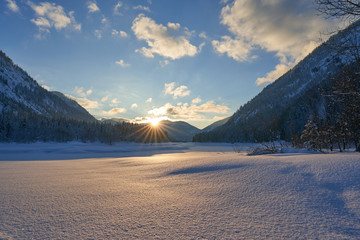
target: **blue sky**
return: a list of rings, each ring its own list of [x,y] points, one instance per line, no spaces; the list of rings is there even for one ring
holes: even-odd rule
[[[330,23],[317,15],[312,0],[170,0],[98,0],[56,1],[0,0],[0,48],[44,87],[54,91],[60,91],[76,100],[97,118],[106,117],[121,117],[141,122],[150,118],[166,118],[172,120],[184,120],[198,127],[202,128],[215,121],[231,115],[241,106],[258,94],[266,85],[275,80],[314,49],[320,42],[321,33],[331,28]]]

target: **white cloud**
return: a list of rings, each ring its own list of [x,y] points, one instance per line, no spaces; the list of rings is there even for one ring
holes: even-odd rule
[[[50,30],[46,28],[39,27],[39,31],[38,34],[35,34],[35,38],[41,40],[41,39],[45,39],[50,33]]]
[[[38,38],[42,38],[45,36],[42,34],[49,34],[52,27],[59,31],[63,29],[68,29],[77,31],[81,31],[81,24],[77,23],[74,17],[74,12],[70,10],[67,14],[64,10],[63,7],[54,3],[43,2],[38,5],[35,4],[28,0],[28,5],[33,9],[38,17],[34,19],[29,20],[35,24],[35,25],[39,27],[39,31]]]
[[[10,10],[14,12],[18,12],[20,11],[18,5],[17,5],[15,0],[6,0],[7,2],[7,6]]]
[[[89,89],[86,91],[84,91],[84,87],[81,87],[75,86],[74,89],[75,94],[81,97],[85,97],[91,95],[93,91],[90,89]]]
[[[121,29],[119,32],[120,36],[124,38],[128,36],[128,35],[125,31],[121,31]]]
[[[191,44],[187,38],[188,37],[185,33],[181,34],[174,34],[174,32],[179,33],[179,31],[175,31],[174,28],[170,28],[165,26],[161,24],[157,24],[155,21],[148,17],[145,17],[142,13],[133,21],[132,30],[139,41],[140,40],[144,40],[147,42],[148,48],[144,47],[135,51],[139,52],[145,56],[153,59],[155,53],[166,58],[174,59],[178,59],[187,56],[195,56],[198,52],[197,47]],[[176,25],[174,22],[170,25],[174,27],[177,26],[180,28],[180,24]]]
[[[175,31],[179,30],[180,28],[180,24],[178,23],[174,23],[168,22],[168,24],[167,24],[169,29],[171,29]]]
[[[228,115],[227,117],[221,116],[215,116],[211,119],[214,121],[217,121],[222,120],[226,118],[228,118]]]
[[[274,0],[270,1],[258,0],[235,0],[224,7],[221,12],[221,23],[227,26],[233,37],[227,36],[223,36],[220,41],[214,40],[212,43],[216,51],[222,54],[226,53],[230,57],[238,61],[249,61],[255,57],[252,51],[256,49],[261,49],[269,52],[273,52],[280,60],[279,66],[265,77],[258,79],[258,83],[262,83],[274,81],[283,70],[292,66],[312,51],[318,44],[319,33],[329,24],[318,16],[311,0],[294,1],[292,0]]]
[[[201,102],[202,102],[201,98],[198,97],[192,100],[193,105],[194,104],[197,104]]]
[[[258,86],[259,85],[262,85],[266,83],[275,81],[277,79],[287,72],[292,65],[293,64],[279,64],[275,66],[275,70],[271,71],[272,72],[267,73],[265,77],[258,78],[256,82]]]
[[[152,50],[144,47],[140,48],[142,49],[136,49],[135,52],[140,53],[146,57],[150,58],[154,58],[154,56]]]
[[[114,7],[114,11],[113,9],[114,15],[120,15],[119,8],[121,8],[123,4],[121,3],[123,2],[118,2]]]
[[[207,44],[204,42],[200,44],[198,48],[199,50],[199,52],[201,52],[203,47]]]
[[[171,61],[164,59],[166,60],[159,61],[160,66],[163,67],[167,66],[170,62]]]
[[[131,105],[131,109],[134,109],[138,107],[139,106],[135,103]]]
[[[124,113],[128,110],[125,108],[114,108],[108,111],[103,111],[103,114],[108,115],[114,115],[122,113]]]
[[[69,14],[70,19],[72,24],[71,23],[71,27],[74,29],[72,30],[81,31],[81,24],[77,24],[74,16],[74,11],[70,11]]]
[[[205,32],[201,32],[199,35],[200,38],[207,39],[207,36]]]
[[[180,118],[188,118],[200,117],[202,112],[203,113],[213,113],[224,114],[228,113],[229,109],[227,106],[221,105],[216,105],[213,101],[209,101],[205,103],[200,105],[193,104],[189,105],[188,103],[178,104],[175,106],[169,103],[166,103],[165,105],[158,108],[155,108],[149,111],[148,110],[148,114],[155,116],[170,116]]]
[[[101,101],[102,102],[104,102],[108,100],[109,98],[110,97],[106,96],[102,98]]]
[[[112,35],[115,36],[119,36],[123,38],[129,37],[128,36],[128,34],[124,31],[120,31],[122,30],[118,31],[114,29],[112,31]]]
[[[120,101],[116,98],[115,98],[111,100],[111,102],[110,106],[116,106],[119,102]]]
[[[41,27],[50,28],[51,26],[50,22],[45,18],[44,17],[40,17],[36,19],[31,19],[30,21],[34,23],[36,26]]]
[[[170,94],[168,95],[173,95],[173,98],[176,99],[178,98],[176,97],[184,97],[190,95],[190,91],[187,86],[182,85],[176,88],[175,87],[175,82],[170,82],[172,83],[165,83],[165,95]]]
[[[107,20],[104,16],[101,21],[104,25],[107,21]]]
[[[125,63],[124,60],[120,59],[121,60],[114,62],[117,64],[121,66],[122,67],[128,67],[131,65],[129,63]]]
[[[73,96],[68,95],[66,96],[73,100],[77,102],[80,105],[86,109],[95,109],[99,108],[99,103],[96,101],[90,100],[84,97],[80,98],[73,97]]]
[[[101,39],[102,37],[102,35],[101,30],[96,30],[95,29],[94,34],[96,37],[96,38]]]
[[[244,41],[233,39],[229,36],[222,36],[222,40],[221,41],[215,40],[211,41],[214,48],[218,53],[222,54],[226,53],[228,57],[230,57],[236,60],[237,61],[241,62],[250,60],[250,56],[249,56],[252,49],[252,46]]]
[[[52,90],[50,89],[52,88],[46,85],[42,85],[40,86],[48,91]]]
[[[88,2],[88,11],[89,13],[93,13],[101,10],[99,8],[95,2]]]
[[[146,103],[151,103],[152,102],[152,98],[148,98],[146,101]]]
[[[133,7],[134,10],[138,10],[150,12],[151,11],[150,8],[142,5],[138,5]]]

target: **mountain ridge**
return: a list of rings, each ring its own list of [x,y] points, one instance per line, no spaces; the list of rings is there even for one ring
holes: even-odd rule
[[[87,121],[96,121],[96,119],[77,103],[58,92],[50,92],[42,87],[20,67],[14,64],[12,60],[2,51],[0,49],[0,111],[9,114],[13,113],[18,114],[35,114],[47,117],[60,118],[58,117],[69,119]]]
[[[300,135],[308,118],[312,115],[321,115],[321,109],[325,109],[323,97],[321,95],[320,90],[329,88],[332,83],[331,77],[339,72],[353,60],[335,47],[341,45],[352,32],[360,29],[360,22],[356,22],[341,32],[331,37],[315,49],[294,67],[275,81],[267,86],[257,95],[237,110],[224,125],[220,126],[209,132],[198,134],[194,136],[194,141],[234,142],[259,141],[268,141],[275,138],[281,138],[289,141],[295,134]],[[312,97],[312,102],[308,100]],[[297,118],[291,115],[297,115]]]

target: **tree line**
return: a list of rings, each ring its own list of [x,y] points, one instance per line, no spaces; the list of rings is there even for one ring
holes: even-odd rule
[[[0,112],[0,142],[13,142],[28,143],[40,141],[41,142],[67,142],[71,141],[92,142],[98,141],[103,143],[110,144],[117,142],[125,141],[151,143],[168,141],[167,132],[159,132],[160,130],[152,128],[147,124],[138,124],[125,122],[113,124],[111,123],[103,123],[99,121],[86,121],[70,119],[62,117],[51,118],[36,114],[32,112],[28,113],[13,113],[5,112],[4,109]]]

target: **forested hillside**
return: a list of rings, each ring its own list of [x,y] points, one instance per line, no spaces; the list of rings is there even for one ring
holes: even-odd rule
[[[359,137],[355,137],[356,133],[360,120],[359,115],[359,94],[360,90],[359,81],[359,59],[352,54],[351,47],[354,41],[359,42],[360,22],[355,22],[351,26],[335,35],[317,48],[297,65],[273,83],[264,88],[262,92],[240,108],[229,120],[226,124],[216,128],[212,131],[198,134],[192,139],[196,141],[229,142],[259,142],[280,139],[297,142],[301,140],[301,136],[309,119],[314,119],[319,125],[328,124],[335,130],[339,130],[337,142],[351,142],[358,145]],[[350,118],[354,118],[352,127],[350,129]],[[354,138],[350,141],[345,139],[350,139],[349,134]],[[348,109],[351,104],[352,111]]]

